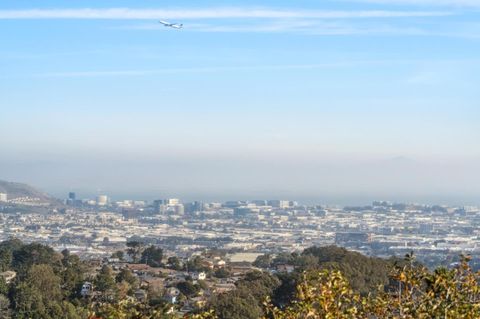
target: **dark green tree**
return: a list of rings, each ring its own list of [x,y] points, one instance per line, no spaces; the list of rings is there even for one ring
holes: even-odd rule
[[[6,295],[2,294],[0,294],[0,319],[6,319],[11,317],[10,301]]]
[[[243,289],[253,295],[258,301],[261,304],[266,297],[272,295],[275,290],[279,287],[281,283],[277,277],[272,275],[267,272],[254,271],[246,274],[244,278],[236,283],[237,288],[241,290]]]
[[[265,254],[257,257],[255,261],[253,262],[253,266],[266,269],[267,268],[271,267],[273,260],[270,254]]]
[[[61,261],[63,266],[63,268],[60,275],[62,280],[62,289],[65,296],[69,298],[73,298],[77,297],[85,278],[86,267],[77,255],[71,254],[67,249],[61,252],[63,257]]]
[[[38,289],[42,292],[42,297],[50,301],[60,301],[62,298],[61,284],[61,280],[54,272],[50,265],[41,264],[39,265],[34,265],[30,268],[24,281],[26,283],[31,287]]]
[[[113,253],[112,253],[111,257],[114,258],[118,258],[119,260],[123,260],[124,258],[124,252],[120,250],[118,251],[117,251]]]
[[[292,262],[299,264],[303,263],[306,269],[320,269],[339,270],[348,280],[353,290],[364,295],[377,291],[379,286],[383,286],[389,283],[389,275],[393,266],[391,262],[380,258],[368,257],[356,252],[351,252],[343,248],[333,246],[313,247],[307,249]],[[317,259],[317,266],[314,266],[314,259]],[[309,257],[308,261],[304,258]]]
[[[218,278],[229,278],[227,277],[231,276],[231,272],[226,268],[220,268],[215,271],[214,276]]]
[[[99,272],[96,277],[94,282],[95,290],[101,292],[104,300],[111,300],[115,299],[116,291],[116,284],[112,268],[110,266],[104,265]]]
[[[259,306],[259,301],[255,299],[252,295],[243,291],[235,290],[228,293],[217,295],[212,301],[211,307],[219,319],[255,319],[262,318],[263,314],[262,307]]]
[[[192,257],[194,258],[189,259],[186,265],[187,270],[190,271],[198,271],[196,272],[204,271],[208,271],[208,267],[205,267],[202,257],[198,256]]]
[[[7,295],[9,291],[9,287],[5,280],[1,275],[0,277],[0,294],[5,295]]]
[[[196,295],[200,290],[200,286],[198,285],[196,285],[189,281],[184,281],[177,284],[177,288],[179,289],[182,294],[188,297],[192,297]]]
[[[13,255],[12,251],[5,247],[0,247],[0,272],[2,272],[6,271],[10,269],[13,257]]]
[[[263,303],[268,297],[272,295],[276,288],[280,286],[280,281],[276,277],[264,272],[255,271],[253,272],[247,273],[243,279],[237,282],[237,289],[213,298],[211,305],[215,312],[221,319],[240,318],[261,318],[263,314]]]
[[[128,269],[125,269],[125,268],[121,270],[120,271],[116,276],[116,278],[115,278],[117,283],[126,282],[133,288],[136,288],[138,285],[138,280],[136,276],[134,276],[132,272]]]
[[[159,267],[162,265],[163,251],[162,249],[151,245],[142,252],[141,257],[141,263],[144,263],[152,267]]]
[[[167,262],[170,268],[176,270],[182,270],[182,264],[179,258],[175,256],[171,256],[173,257],[169,257]]]
[[[287,253],[280,253],[272,260],[273,265],[288,264],[293,264],[294,258],[295,257],[291,255],[293,254]]]
[[[20,240],[16,239],[11,239],[0,243],[0,270],[1,272],[9,270],[12,268],[13,256],[13,252],[19,250],[22,246],[23,248],[23,244]]]
[[[62,318],[68,318],[62,315],[65,307],[78,309],[63,299],[61,288],[61,278],[56,275],[50,265],[40,264],[31,266],[23,280],[19,282],[13,290],[12,295],[14,309],[13,314],[14,318],[24,319],[25,318],[37,318],[48,319],[59,318],[59,313]],[[70,317],[73,318],[81,318],[79,317]],[[81,312],[80,307],[78,310]]]
[[[138,259],[140,259],[144,244],[142,242],[136,241],[129,241],[131,242],[127,242],[127,253],[135,264],[136,263],[140,260]]]
[[[21,275],[26,274],[29,268],[34,265],[44,264],[49,265],[53,268],[56,273],[60,272],[62,268],[61,262],[62,256],[58,253],[54,251],[51,247],[44,245],[36,243],[31,243],[23,246],[17,250],[13,251],[13,260],[12,265],[15,271]]]
[[[14,309],[14,318],[18,319],[37,318],[48,318],[48,312],[41,291],[25,282],[21,282],[15,287],[13,295]]]

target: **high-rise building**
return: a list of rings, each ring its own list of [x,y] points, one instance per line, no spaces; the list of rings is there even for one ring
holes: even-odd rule
[[[106,195],[99,195],[97,198],[97,202],[96,202],[98,206],[104,206],[108,205],[108,196]]]
[[[76,199],[76,193],[74,192],[70,192],[68,195],[68,199],[72,201],[75,201]]]
[[[8,198],[7,194],[5,193],[0,193],[0,202],[7,202]]]
[[[269,200],[268,203],[270,206],[278,208],[286,208],[290,207],[290,201],[286,200]]]
[[[155,200],[153,203],[153,207],[154,207],[156,213],[165,214],[163,213],[172,212],[183,215],[185,211],[183,203],[181,204],[179,199],[172,198],[172,199]]]
[[[168,208],[172,206],[172,205],[167,204],[169,203],[169,200],[167,199],[164,199],[160,200],[155,200],[153,203],[154,208],[156,213],[163,214],[167,212]]]
[[[175,204],[177,205],[173,205],[173,208],[176,215],[183,215],[185,211],[184,209],[184,205],[182,204]]]
[[[204,211],[205,207],[205,204],[203,202],[199,201],[195,201],[193,204],[194,211]]]
[[[255,204],[257,206],[267,206],[267,200],[252,200],[251,203]]]
[[[199,201],[193,201],[195,202],[191,202],[184,204],[185,212],[190,213],[198,212],[203,211],[205,210],[205,206],[206,206],[203,202]]]
[[[164,200],[166,205],[176,205],[180,204],[180,200],[178,199],[173,198],[169,199],[166,199]]]

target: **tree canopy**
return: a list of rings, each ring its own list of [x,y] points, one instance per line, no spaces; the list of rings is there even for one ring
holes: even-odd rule
[[[144,263],[152,267],[159,267],[162,265],[163,251],[162,249],[152,245],[142,251],[141,258],[141,263]]]

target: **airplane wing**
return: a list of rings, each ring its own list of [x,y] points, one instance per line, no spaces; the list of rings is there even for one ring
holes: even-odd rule
[[[170,26],[171,24],[165,21],[160,20],[159,23],[160,23],[166,26]]]

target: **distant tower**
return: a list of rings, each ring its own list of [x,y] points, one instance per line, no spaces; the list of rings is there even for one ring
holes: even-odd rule
[[[166,205],[176,205],[180,204],[180,200],[175,198],[169,198],[171,199],[165,199],[164,202]]]
[[[276,208],[280,208],[282,209],[290,207],[290,201],[284,200],[269,200],[268,203],[271,206]]]
[[[99,195],[97,198],[97,205],[100,206],[106,206],[108,203],[108,196],[106,195]]]
[[[203,211],[205,207],[205,204],[203,202],[199,201],[195,201],[193,204],[194,208],[194,211]]]
[[[0,202],[7,202],[8,198],[7,194],[5,193],[0,193]]]
[[[164,213],[164,212],[166,208],[165,201],[163,200],[155,200],[153,203],[154,208],[156,213]]]
[[[68,199],[72,201],[75,201],[76,199],[76,193],[74,192],[70,192],[68,195]]]
[[[185,211],[184,209],[184,205],[182,204],[175,204],[177,205],[173,205],[173,208],[176,215],[184,215]]]

